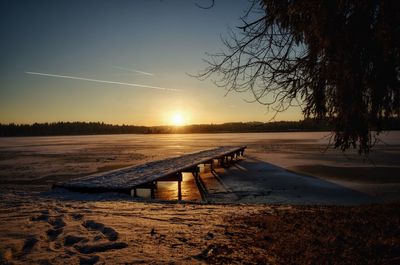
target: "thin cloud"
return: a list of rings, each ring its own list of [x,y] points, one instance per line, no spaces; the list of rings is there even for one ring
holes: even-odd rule
[[[114,81],[103,80],[87,78],[75,76],[70,76],[54,74],[46,73],[35,72],[25,71],[26,74],[43,76],[69,79],[80,80],[85,81],[102,83],[113,84],[128,86],[137,87],[149,88],[154,89],[170,91],[180,91],[179,89],[175,89],[162,87],[152,86],[141,84],[129,83]]]
[[[112,66],[112,68],[116,69],[123,70],[136,73],[144,75],[153,76],[155,75],[152,73],[136,70],[123,67],[116,66]]]

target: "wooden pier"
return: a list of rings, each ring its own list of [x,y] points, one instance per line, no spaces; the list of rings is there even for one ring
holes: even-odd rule
[[[182,200],[181,185],[183,172],[192,172],[203,200],[204,196],[205,187],[199,176],[199,165],[204,164],[209,164],[212,172],[214,165],[214,161],[218,159],[218,165],[225,167],[234,159],[243,155],[246,146],[240,146],[238,147],[223,147],[187,154],[181,156],[150,162],[145,164],[127,167],[107,172],[99,173],[54,184],[52,188],[65,188],[73,191],[86,192],[120,192],[129,194],[136,197],[137,195],[137,189],[150,189],[151,197],[155,198],[155,190],[157,187],[157,182],[168,181],[178,181],[178,200]]]

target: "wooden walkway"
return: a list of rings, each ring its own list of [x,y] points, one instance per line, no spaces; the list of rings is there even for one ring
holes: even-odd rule
[[[195,176],[195,180],[203,197],[201,180],[199,178],[199,164],[210,164],[212,171],[214,164],[214,160],[218,160],[220,165],[225,166],[236,157],[243,155],[246,146],[240,146],[238,147],[221,147],[214,149],[201,151],[167,159],[150,162],[145,164],[127,167],[121,169],[105,172],[95,174],[80,178],[54,184],[52,188],[65,188],[73,191],[86,192],[121,192],[130,194],[136,197],[136,189],[141,188],[147,188],[151,190],[151,197],[154,198],[154,192],[158,181],[178,181],[178,199],[181,200],[181,184],[183,172],[190,172]]]

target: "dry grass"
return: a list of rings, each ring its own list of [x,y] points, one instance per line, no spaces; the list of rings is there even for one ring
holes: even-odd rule
[[[247,256],[242,256],[244,262],[280,264],[400,264],[400,205],[376,205],[374,206],[344,207],[333,206],[319,207],[306,207],[302,206],[292,207],[285,210],[279,209],[262,211],[251,216],[233,216],[226,219],[226,223],[231,224],[227,229],[227,233],[231,235],[231,245],[217,246],[207,257],[207,261],[211,263],[231,263],[235,252],[243,252],[252,257],[249,261]]]

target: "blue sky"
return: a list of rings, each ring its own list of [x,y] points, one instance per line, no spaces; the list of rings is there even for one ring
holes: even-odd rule
[[[274,115],[262,105],[245,103],[245,99],[252,98],[247,94],[230,94],[226,96],[224,89],[215,87],[210,80],[200,81],[186,74],[195,74],[207,66],[202,60],[207,52],[218,52],[222,47],[220,36],[226,36],[228,28],[240,25],[239,19],[249,4],[246,0],[218,0],[213,8],[205,10],[197,7],[195,3],[207,5],[209,0],[116,0],[24,1],[2,1],[0,20],[0,31],[2,38],[0,45],[0,123],[22,123],[64,121],[103,121],[109,123],[150,125],[171,124],[174,115],[181,115],[185,123],[219,123],[233,121],[267,121]],[[299,120],[300,116],[298,108],[278,115],[277,120]],[[155,89],[148,86],[166,88],[171,90]],[[119,83],[135,84],[140,86],[123,85]],[[89,80],[99,80],[108,82],[98,82]],[[29,74],[25,72],[32,72],[40,74]]]

